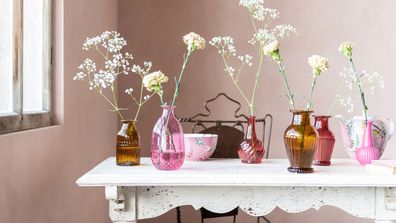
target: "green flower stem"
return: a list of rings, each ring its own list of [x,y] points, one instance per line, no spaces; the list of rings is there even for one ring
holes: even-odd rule
[[[313,93],[316,83],[317,78],[318,76],[314,74],[313,80],[311,85],[311,89],[309,94],[309,98],[307,104],[306,111],[310,111],[308,110],[312,109],[312,97]]]
[[[110,99],[107,98],[102,92],[98,91],[97,92],[111,105],[118,114],[121,120],[125,120],[123,116],[118,107],[119,106],[114,105],[110,100]]]
[[[281,62],[281,61],[278,63],[279,67],[279,71],[283,79],[285,85],[287,89],[288,94],[289,102],[291,105],[293,110],[295,110],[295,106],[294,97],[291,92],[288,82],[286,77],[284,68]]]
[[[189,48],[187,54],[187,55],[184,59],[184,60],[181,71],[179,75],[179,77],[176,83],[174,94],[171,102],[170,105],[172,107],[174,106],[176,99],[179,94],[180,88],[180,84],[185,70],[194,49]]]
[[[234,84],[237,88],[241,94],[243,98],[250,107],[250,102],[247,98],[238,84],[238,80],[235,79],[231,76],[230,76]],[[228,64],[226,59],[225,58],[223,54],[222,57],[225,67],[228,68]]]
[[[140,95],[138,106],[135,116],[134,121],[137,121],[138,116],[142,105],[143,105],[142,101],[143,95],[143,89],[144,91],[143,86],[143,84],[141,84]]]
[[[256,93],[258,86],[259,79],[261,71],[264,58],[263,48],[262,44],[260,44],[259,53],[260,57],[260,61],[258,69],[256,75],[253,91],[251,100],[250,105],[250,113],[252,117],[254,114],[254,109],[253,107]]]
[[[356,76],[356,81],[359,89],[362,102],[363,110],[365,121],[365,123],[367,123],[367,119],[368,115],[367,114],[368,108],[366,104],[364,91],[363,90],[360,78],[356,70],[356,68],[353,60],[352,57],[349,57],[349,60],[351,64],[353,70]]]

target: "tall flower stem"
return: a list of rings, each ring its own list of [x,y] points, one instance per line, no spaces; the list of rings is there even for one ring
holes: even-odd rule
[[[362,100],[363,111],[366,125],[367,123],[367,119],[368,115],[367,114],[368,108],[366,104],[364,91],[363,90],[361,82],[360,77],[357,72],[356,69],[354,62],[351,56],[349,59],[349,60],[351,64],[353,70],[355,74],[355,81],[357,84],[360,92],[361,102]]]
[[[250,103],[250,113],[252,117],[254,114],[254,107],[253,109],[255,97],[258,86],[259,79],[262,67],[264,56],[263,50],[263,45],[261,42],[260,45],[259,51],[260,59],[259,66],[257,71],[254,85],[253,90],[252,97]]]
[[[281,61],[278,63],[279,67],[279,72],[281,75],[285,85],[287,89],[288,94],[289,102],[292,107],[293,110],[295,110],[295,105],[294,98],[293,94],[292,94],[286,77],[285,70],[281,62]]]
[[[313,80],[311,85],[311,89],[309,94],[309,98],[307,104],[306,111],[310,111],[308,110],[312,109],[312,97],[315,86],[316,85],[317,75],[314,75]]]
[[[188,49],[187,55],[184,59],[184,60],[181,71],[179,75],[179,77],[176,81],[176,84],[174,94],[171,103],[170,102],[171,107],[173,107],[175,103],[176,99],[179,94],[180,90],[180,85],[184,72],[194,49],[190,49],[192,48]]]

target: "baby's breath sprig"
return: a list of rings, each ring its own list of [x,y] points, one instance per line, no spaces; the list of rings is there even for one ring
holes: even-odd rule
[[[238,56],[236,48],[234,45],[234,39],[229,36],[219,36],[213,37],[209,44],[216,48],[221,57],[225,67],[224,69],[243,98],[249,108],[250,115],[254,115],[255,109],[255,98],[257,90],[259,86],[259,82],[262,72],[264,57],[263,47],[267,44],[281,38],[283,38],[292,34],[296,34],[296,29],[292,26],[287,24],[285,25],[277,25],[272,28],[269,28],[272,23],[279,17],[279,12],[275,9],[264,8],[264,0],[240,0],[239,5],[247,9],[250,15],[253,31],[252,37],[248,42],[253,45],[257,45],[257,51],[258,57],[257,68],[251,97],[248,97],[246,93],[242,89],[239,84],[240,77],[244,69],[249,66],[253,66],[253,56],[247,54]],[[233,61],[239,60],[239,65],[233,65]]]

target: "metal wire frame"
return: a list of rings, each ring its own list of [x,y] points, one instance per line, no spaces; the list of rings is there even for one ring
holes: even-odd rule
[[[204,103],[204,107],[206,111],[205,113],[200,113],[189,118],[180,118],[179,121],[186,123],[193,123],[192,128],[192,132],[195,132],[195,128],[199,126],[203,128],[203,129],[207,129],[207,126],[204,124],[213,124],[218,125],[229,124],[233,124],[232,127],[240,127],[243,133],[244,131],[244,124],[248,123],[248,117],[243,114],[238,114],[241,108],[241,104],[236,100],[230,97],[224,93],[220,93],[215,97],[208,100]],[[237,107],[234,113],[234,118],[237,120],[213,120],[201,119],[206,118],[211,115],[211,111],[209,107],[210,103],[215,101],[222,96],[237,105]],[[266,147],[267,151],[266,155],[266,159],[268,159],[269,155],[270,148],[270,144],[272,132],[273,117],[269,114],[265,114],[264,118],[260,118],[256,119],[256,123],[261,123],[263,129],[262,138],[263,142],[266,142]],[[268,137],[266,138],[267,123],[269,125],[268,130]]]

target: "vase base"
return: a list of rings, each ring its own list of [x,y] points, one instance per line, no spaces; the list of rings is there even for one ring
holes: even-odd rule
[[[242,163],[247,164],[259,164],[262,162],[260,161],[249,161],[241,160]]]
[[[288,167],[288,171],[292,173],[313,173],[314,171],[314,169],[312,168],[302,168],[292,167]]]
[[[117,166],[125,166],[123,167],[132,166],[136,166],[140,165],[140,162],[120,162],[122,163],[117,163]]]
[[[313,165],[318,166],[330,166],[331,164],[331,162],[329,161],[324,161],[314,160],[313,163]]]

